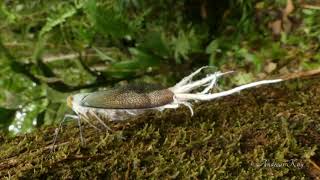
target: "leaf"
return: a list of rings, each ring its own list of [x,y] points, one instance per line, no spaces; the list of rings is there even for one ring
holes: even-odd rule
[[[141,70],[144,70],[150,67],[157,67],[160,63],[160,59],[140,49],[134,48],[130,48],[129,50],[133,56],[133,58],[129,60],[126,60],[115,63],[112,64],[111,68],[110,68],[105,72],[105,76],[109,77],[113,77],[124,78],[130,76],[134,73],[141,73]]]
[[[58,16],[54,18],[48,18],[46,23],[44,27],[41,30],[39,34],[40,38],[41,37],[46,33],[50,31],[55,27],[61,24],[67,20],[65,19],[72,17],[77,12],[76,8],[72,7],[70,8],[69,8],[64,12],[62,13]]]
[[[1,107],[0,108],[0,130],[2,130],[7,131],[9,126],[11,125],[15,117],[16,111],[18,110],[14,109],[9,109]]]
[[[140,47],[147,50],[152,52],[162,57],[166,57],[170,55],[170,51],[169,48],[165,42],[165,39],[162,33],[157,31],[152,31],[147,34],[146,34],[144,38],[144,42]]]
[[[175,51],[174,56],[177,62],[180,63],[181,63],[181,57],[183,58],[187,58],[187,54],[189,53],[190,49],[191,49],[189,40],[186,34],[182,31],[180,31],[178,36],[175,42]]]
[[[96,0],[89,0],[85,5],[85,10],[89,19],[95,23],[96,23],[95,20],[96,22],[97,11]]]
[[[105,8],[95,5],[97,4],[95,0],[92,0],[87,3],[85,7],[87,14],[89,18],[94,24],[95,30],[105,36],[110,35],[116,38],[124,37],[126,35],[130,34],[130,30],[129,26],[124,17],[125,16],[111,8]]]
[[[212,42],[207,46],[206,51],[207,54],[210,54],[209,61],[209,65],[214,65],[215,63],[215,59],[217,52],[218,52],[222,51],[219,49],[219,40],[215,39],[217,40],[210,41]]]
[[[179,31],[178,37],[174,39],[174,56],[177,62],[180,63],[181,63],[181,59],[187,59],[189,54],[201,50],[199,41],[201,40],[201,35],[196,34],[194,29],[190,29],[189,31],[182,31],[184,30]]]
[[[107,60],[111,62],[115,62],[117,61],[113,58],[109,56],[104,52],[95,47],[93,47],[93,48],[97,54],[100,58],[100,59],[105,60]]]
[[[143,68],[146,68],[151,66],[155,66],[159,64],[159,60],[157,60],[157,58],[141,50],[134,48],[129,48],[130,52],[133,54],[134,58],[130,60],[122,61],[118,63],[113,64],[112,67],[117,69],[130,70],[135,70]]]
[[[0,17],[3,16],[4,16],[9,23],[15,23],[17,19],[17,15],[14,14],[9,11],[5,5],[5,3],[2,3],[0,0]]]
[[[243,73],[241,72],[239,73],[235,76],[234,76],[232,80],[233,80],[233,82],[237,85],[248,84],[246,83],[252,82],[253,78],[254,79],[252,74],[250,73]]]
[[[236,52],[236,56],[240,58],[243,58],[245,61],[250,62],[254,64],[257,71],[260,72],[262,64],[262,61],[257,54],[251,52],[247,49],[246,48],[242,48],[240,49]]]

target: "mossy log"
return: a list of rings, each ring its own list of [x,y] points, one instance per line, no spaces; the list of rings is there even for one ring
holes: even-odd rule
[[[124,122],[109,124],[115,133],[100,132],[85,124],[83,129],[84,133],[85,145],[80,145],[79,130],[76,123],[72,122],[63,127],[56,144],[55,151],[51,151],[55,126],[41,128],[31,133],[11,138],[0,136],[0,178],[27,179],[103,179],[107,178],[124,179],[149,178],[178,178],[183,179],[193,177],[197,179],[208,178],[227,179],[242,178],[246,179],[285,178],[315,178],[320,176],[320,151],[318,147],[320,143],[320,83],[319,79],[293,80],[277,84],[268,85],[244,91],[238,94],[207,102],[203,102],[194,104],[195,115],[191,117],[188,108],[180,108],[176,110],[167,110],[163,112],[149,112]]]

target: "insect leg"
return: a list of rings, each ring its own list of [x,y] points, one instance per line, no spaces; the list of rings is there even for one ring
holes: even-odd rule
[[[80,118],[76,115],[72,115],[68,114],[64,116],[63,120],[59,123],[59,127],[55,129],[55,135],[53,141],[53,143],[51,151],[54,151],[55,144],[60,130],[62,127],[63,122],[68,118],[74,119],[78,119]]]
[[[79,128],[80,137],[81,145],[84,145],[84,142],[82,133],[82,129],[81,125],[80,118],[77,118],[77,120]]]
[[[106,125],[101,119],[101,118],[97,116],[95,112],[91,111],[90,111],[93,116],[103,125],[106,129],[112,132],[111,128]]]
[[[100,129],[91,123],[90,122],[88,117],[84,115],[81,115],[81,119],[82,119],[92,127],[95,129],[100,131],[102,129]]]

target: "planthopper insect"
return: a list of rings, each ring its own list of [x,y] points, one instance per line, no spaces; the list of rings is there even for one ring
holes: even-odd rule
[[[142,113],[148,110],[156,110],[161,111],[165,109],[174,109],[183,105],[189,108],[192,116],[193,116],[192,101],[207,101],[239,92],[242,90],[264,84],[276,83],[282,81],[282,79],[266,80],[259,81],[236,87],[232,89],[216,93],[212,93],[210,92],[216,84],[219,77],[231,73],[232,71],[221,73],[223,72],[218,72],[210,74],[203,78],[195,81],[192,80],[194,76],[200,73],[204,69],[209,67],[207,66],[200,68],[183,79],[172,87],[159,89],[160,88],[140,87],[126,87],[108,90],[89,93],[81,93],[70,96],[67,99],[67,104],[74,111],[76,115],[66,115],[56,132],[56,136],[54,140],[55,141],[62,123],[67,118],[72,118],[77,120],[79,126],[81,142],[83,143],[82,133],[80,119],[88,123],[95,128],[99,129],[91,123],[92,119],[96,120],[104,127],[111,132],[111,129],[105,124],[105,120],[114,121],[120,121]],[[202,88],[201,92],[196,90]]]

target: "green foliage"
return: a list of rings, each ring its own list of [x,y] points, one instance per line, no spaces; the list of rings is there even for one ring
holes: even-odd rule
[[[304,23],[307,25],[303,28],[304,31],[308,37],[312,37],[319,38],[320,34],[319,30],[320,26],[320,25],[315,22],[318,22],[320,17],[320,13],[319,10],[314,10],[304,9],[302,12],[305,17]]]
[[[139,46],[139,48],[143,49],[156,55],[162,58],[167,58],[171,56],[171,53],[169,45],[169,44],[166,43],[169,41],[165,36],[165,34],[160,30],[156,30],[158,31],[151,31],[147,33]]]
[[[178,32],[178,36],[176,38],[175,36],[173,42],[174,56],[175,58],[178,63],[181,63],[182,60],[180,59],[188,59],[188,55],[197,51],[201,51],[200,42],[201,38],[195,34],[194,28],[193,30],[192,28],[189,32],[185,32],[185,30],[182,30]]]
[[[8,11],[8,10],[4,4],[5,3],[1,3],[0,1],[1,5],[0,3],[0,17],[6,19],[6,21],[8,21],[10,23],[14,23],[17,17],[16,16],[16,15]]]
[[[62,12],[62,10],[64,11],[60,14],[53,17],[49,17],[47,20],[46,24],[44,25],[39,33],[40,38],[44,38],[42,36],[50,31],[55,27],[60,25],[66,21],[66,19],[67,19],[75,15],[77,11],[76,8],[72,7],[70,7],[65,9],[61,9]]]
[[[105,36],[109,35],[115,38],[120,38],[130,34],[130,29],[125,17],[123,16],[125,15],[120,13],[122,12],[117,11],[113,8],[109,7],[108,8],[104,8],[100,6],[97,6],[97,2],[95,0],[89,1],[88,1],[86,5],[86,12],[88,15],[89,19],[94,25],[95,30]]]
[[[129,60],[123,60],[117,63],[113,63],[112,65],[112,69],[110,70],[106,70],[105,75],[110,77],[110,76],[118,78],[128,78],[133,75],[132,74],[136,72],[137,69],[145,69],[149,67],[156,67],[160,64],[160,59],[156,56],[147,53],[143,51],[136,48],[130,48],[129,51],[135,57]]]

